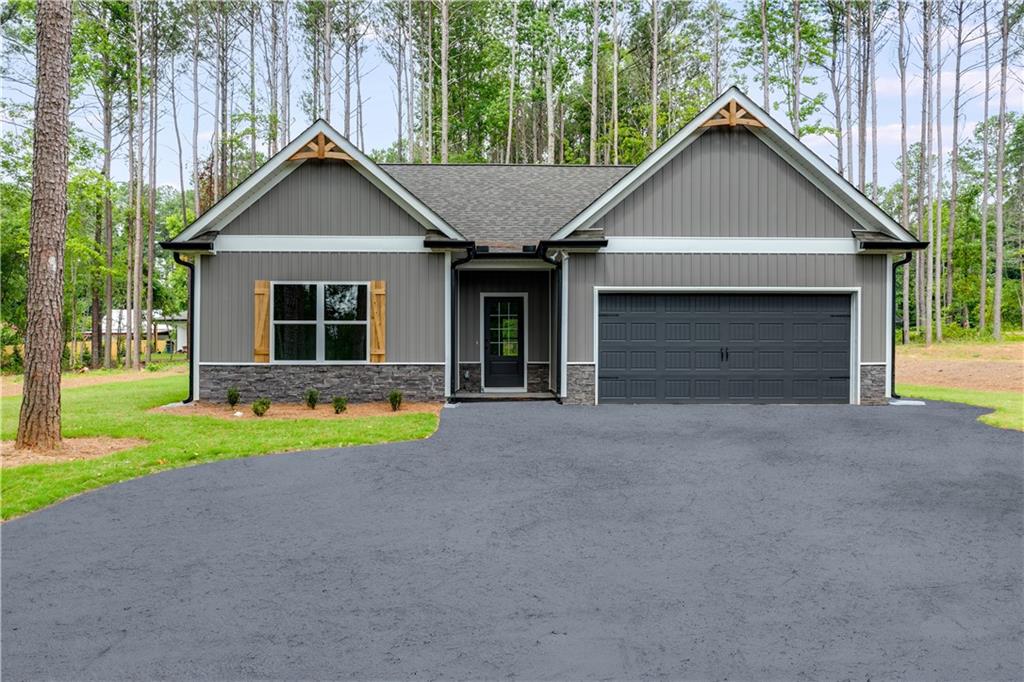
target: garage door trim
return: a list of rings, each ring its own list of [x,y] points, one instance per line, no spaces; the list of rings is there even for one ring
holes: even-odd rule
[[[594,285],[593,290],[593,306],[592,310],[593,324],[594,404],[600,404],[598,379],[600,375],[599,358],[599,296],[604,293],[718,293],[722,294],[739,293],[784,293],[813,294],[818,293],[851,294],[850,355],[850,404],[860,404],[860,377],[861,355],[860,332],[861,328],[861,286],[839,287],[802,287],[772,286],[750,287],[694,286],[626,286]]]

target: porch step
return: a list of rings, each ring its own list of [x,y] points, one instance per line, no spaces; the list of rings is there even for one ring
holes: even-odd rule
[[[557,400],[557,396],[551,392],[511,392],[485,393],[462,391],[458,391],[450,398],[450,402],[490,402],[513,401],[553,401]]]

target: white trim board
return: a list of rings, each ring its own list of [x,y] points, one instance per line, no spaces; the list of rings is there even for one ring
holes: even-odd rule
[[[862,325],[861,321],[862,307],[861,303],[862,291],[861,286],[809,287],[781,286],[739,287],[677,286],[634,286],[594,285],[593,290],[592,315],[593,319],[592,344],[593,360],[589,362],[579,361],[567,364],[592,364],[595,368],[594,379],[594,402],[599,405],[599,298],[601,293],[809,293],[850,293],[851,305],[850,337],[850,404],[860,405],[860,370],[862,345],[860,341]]]
[[[226,361],[206,361],[198,363],[201,366],[262,366],[266,367],[283,365],[288,366],[299,365],[304,366],[324,364],[325,365],[332,365],[343,364],[365,366],[391,365],[398,366],[412,365],[417,366],[443,366],[445,362],[427,361],[420,362],[414,361],[384,362],[380,363],[358,362],[339,363],[335,362],[297,361],[257,362],[241,361],[236,362]]]
[[[433,253],[423,246],[423,236],[342,236],[300,235],[296,236],[282,235],[219,235],[215,241],[214,250],[219,253],[238,252],[386,252],[409,253]]]
[[[917,241],[913,236],[815,154],[759,106],[736,87],[732,86],[672,137],[648,156],[569,222],[553,234],[552,239],[564,239],[577,230],[589,228],[627,195],[665,166],[675,156],[708,130],[702,126],[732,100],[766,126],[749,130],[815,185],[859,223],[870,222],[900,241]]]
[[[849,238],[717,238],[695,237],[609,237],[607,246],[601,249],[600,253],[631,253],[726,254],[822,254],[855,255],[859,252],[856,240]]]

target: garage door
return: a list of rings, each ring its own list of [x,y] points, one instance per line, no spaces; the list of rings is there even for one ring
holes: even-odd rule
[[[600,402],[655,403],[720,402],[752,403],[850,402],[850,295],[768,294],[602,294],[599,300],[599,342],[598,389]]]

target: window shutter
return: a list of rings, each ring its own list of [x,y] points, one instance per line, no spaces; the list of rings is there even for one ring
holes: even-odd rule
[[[267,363],[270,359],[270,282],[266,280],[256,280],[254,288],[254,340],[253,361],[259,363]]]
[[[371,302],[370,311],[371,322],[370,363],[385,363],[386,351],[386,282],[382,280],[375,280],[370,283]]]

